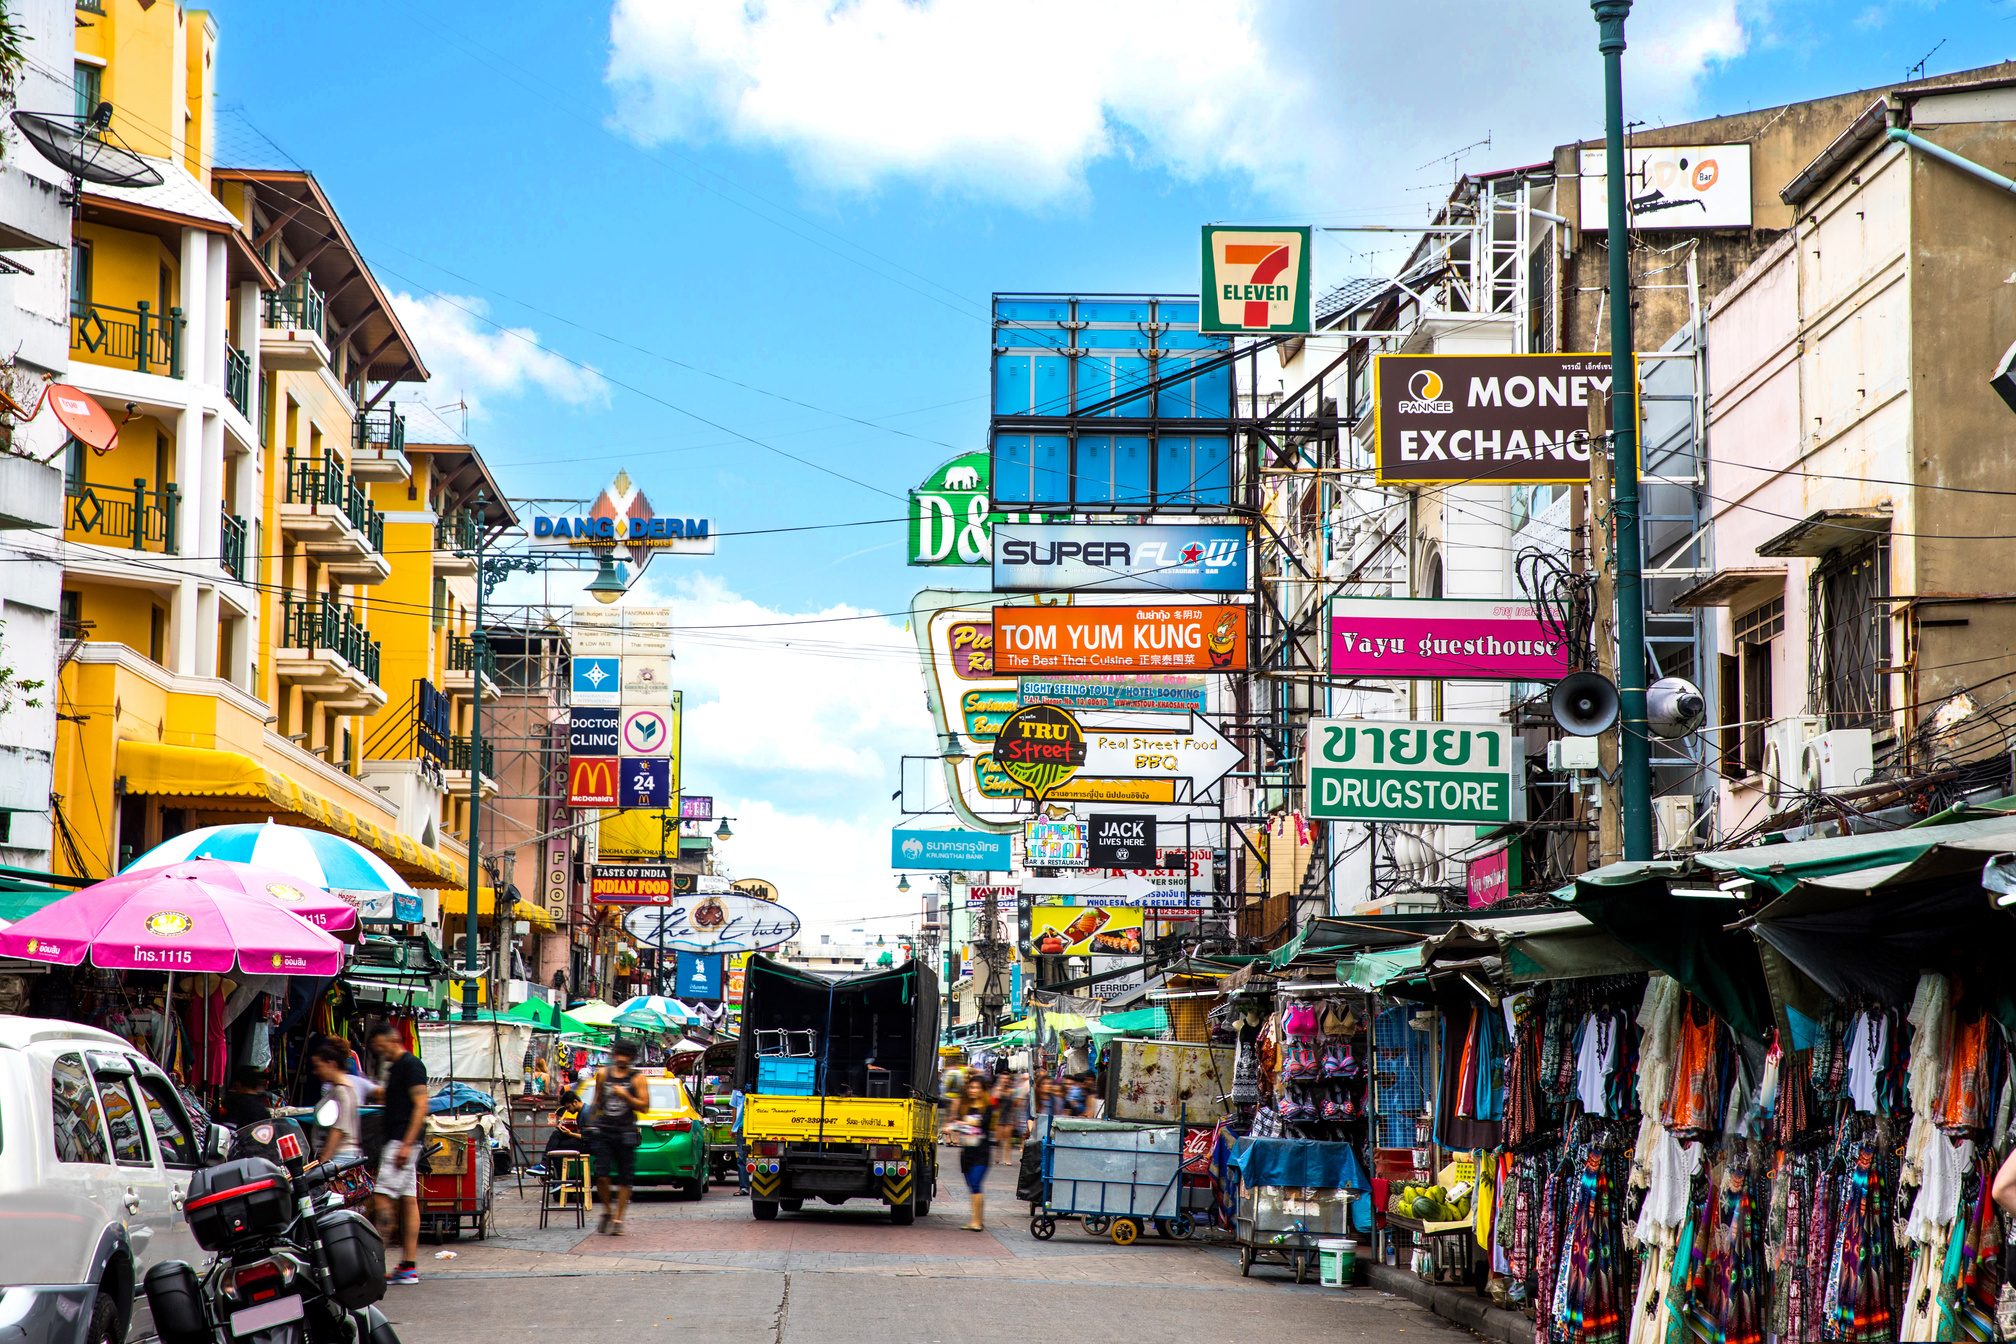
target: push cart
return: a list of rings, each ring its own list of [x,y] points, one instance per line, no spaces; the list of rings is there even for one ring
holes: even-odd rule
[[[1249,1275],[1254,1263],[1279,1264],[1292,1270],[1299,1285],[1318,1267],[1318,1242],[1349,1236],[1350,1203],[1370,1187],[1360,1162],[1349,1144],[1277,1139],[1247,1139],[1236,1144],[1233,1161],[1241,1176],[1235,1219],[1235,1241],[1238,1246],[1242,1276]]]
[[[1132,1245],[1151,1223],[1160,1236],[1174,1240],[1189,1239],[1196,1225],[1183,1199],[1184,1142],[1182,1126],[1039,1116],[1032,1140],[1041,1144],[1041,1197],[1035,1204],[1029,1231],[1038,1240],[1050,1240],[1060,1219],[1077,1217],[1088,1234],[1109,1237],[1116,1245]]]
[[[466,1225],[478,1240],[486,1238],[492,1213],[494,1168],[486,1133],[479,1116],[432,1115],[427,1121],[421,1138],[423,1155],[419,1178],[418,1200],[421,1231],[438,1239],[459,1238]]]

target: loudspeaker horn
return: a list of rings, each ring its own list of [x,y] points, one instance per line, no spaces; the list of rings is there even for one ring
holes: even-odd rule
[[[1576,736],[1595,736],[1607,730],[1616,722],[1619,712],[1619,699],[1616,687],[1610,680],[1593,671],[1578,671],[1558,681],[1550,694],[1550,711],[1554,720],[1566,733]]]
[[[1654,682],[1647,692],[1647,728],[1653,735],[1668,739],[1683,737],[1699,729],[1705,721],[1705,699],[1697,687],[1682,678],[1666,677]]]

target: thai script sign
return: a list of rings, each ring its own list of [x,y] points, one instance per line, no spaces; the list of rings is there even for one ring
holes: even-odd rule
[[[1570,651],[1542,624],[1530,603],[1497,600],[1338,598],[1331,600],[1331,674],[1349,677],[1553,681],[1575,670]]]
[[[1009,835],[962,830],[930,830],[897,828],[892,830],[892,867],[910,869],[931,869],[993,871],[1008,871],[1012,866],[1012,845]]]
[[[1512,787],[1523,771],[1524,750],[1510,726],[1500,724],[1314,719],[1308,726],[1309,816],[1314,819],[1413,822],[1495,823],[1524,819],[1524,789]]]

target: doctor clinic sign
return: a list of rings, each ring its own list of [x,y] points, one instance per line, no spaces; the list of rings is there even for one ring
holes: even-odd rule
[[[1314,819],[1430,823],[1502,823],[1524,819],[1523,744],[1508,726],[1488,724],[1318,719],[1309,723],[1309,816]]]

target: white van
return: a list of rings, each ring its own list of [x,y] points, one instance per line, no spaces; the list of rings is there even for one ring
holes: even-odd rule
[[[6,1249],[0,1255],[0,1338],[32,1344],[116,1344],[153,1335],[141,1280],[152,1265],[177,1258],[199,1266],[207,1257],[191,1235],[182,1207],[192,1173],[211,1160],[198,1144],[211,1126],[190,1117],[172,1081],[125,1039],[97,1028],[56,1020],[0,1015],[0,1220]]]

